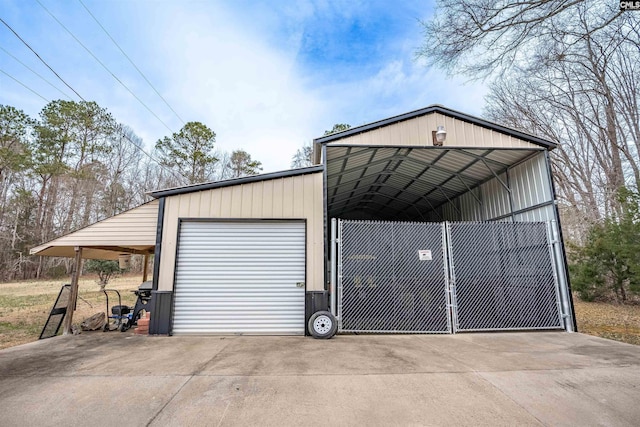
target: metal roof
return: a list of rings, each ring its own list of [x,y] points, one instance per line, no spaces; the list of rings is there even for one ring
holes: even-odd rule
[[[421,116],[434,113],[439,113],[448,116],[470,123],[504,134],[535,144],[550,150],[556,148],[558,144],[524,132],[504,126],[439,105],[432,105],[425,108],[414,111],[349,129],[345,131],[335,133],[314,139],[314,143],[324,144],[357,134],[367,132],[382,127]]]
[[[153,254],[155,249],[159,203],[156,199],[129,210],[79,229],[33,248],[29,251],[31,255],[63,257],[75,257],[75,247],[83,247],[82,257],[90,259],[118,259],[118,255],[122,253],[145,254]]]
[[[158,198],[165,197],[194,192],[243,184],[274,179],[290,177],[320,172],[324,170],[324,165],[318,165],[314,166],[308,167],[255,175],[225,180],[197,184],[153,191],[148,193],[153,197]]]
[[[379,219],[393,219],[422,220],[425,214],[482,184],[489,180],[500,176],[505,170],[538,153],[544,149],[471,148],[431,147],[408,147],[326,146],[327,201],[329,217],[343,218],[356,212],[363,212]]]

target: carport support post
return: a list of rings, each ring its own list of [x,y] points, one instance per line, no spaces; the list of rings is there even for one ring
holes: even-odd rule
[[[75,247],[75,259],[71,282],[71,290],[68,301],[66,314],[64,320],[64,324],[63,335],[67,335],[72,333],[71,326],[72,328],[73,315],[76,305],[78,293],[78,289],[79,277],[81,269],[82,251],[82,247]]]
[[[142,281],[145,282],[148,280],[148,267],[149,255],[147,254],[146,253],[143,257],[143,276]]]

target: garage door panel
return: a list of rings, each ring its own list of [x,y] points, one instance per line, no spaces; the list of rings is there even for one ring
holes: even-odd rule
[[[201,221],[182,221],[181,228],[176,273],[173,334],[267,334],[284,335],[304,333],[304,288],[297,285],[305,280],[305,226],[303,222],[257,222],[253,223]]]

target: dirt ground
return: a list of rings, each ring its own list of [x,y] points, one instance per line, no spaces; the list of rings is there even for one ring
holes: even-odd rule
[[[53,304],[62,285],[69,282],[49,280],[47,281],[26,281],[0,284],[0,349],[34,341],[38,339]],[[575,298],[575,309],[579,332],[633,344],[640,345],[640,305],[621,305],[583,302]],[[106,311],[106,300],[97,283],[95,277],[82,277],[79,284],[79,298],[73,324],[79,325],[81,321],[96,313]],[[138,288],[142,280],[140,276],[125,276],[111,280],[106,288],[119,290],[123,304],[133,306],[136,298],[132,291]],[[115,293],[109,292],[109,304],[114,305]]]
[[[8,283],[0,283],[0,349],[30,342],[37,340],[60,290],[62,285],[70,282],[62,280],[48,280],[46,281],[27,281]],[[82,278],[79,283],[79,297],[73,323],[78,325],[85,319],[96,313],[106,311],[106,301],[105,296],[96,282],[96,277],[87,276]],[[142,281],[141,276],[124,276],[110,280],[107,289],[115,289],[119,291],[124,305],[134,306],[137,297],[131,291],[136,290]],[[117,294],[113,292],[108,292],[110,306],[117,303]]]
[[[623,342],[640,345],[640,305],[622,305],[603,303],[591,303],[582,301],[574,297],[574,305],[579,331],[583,333]]]

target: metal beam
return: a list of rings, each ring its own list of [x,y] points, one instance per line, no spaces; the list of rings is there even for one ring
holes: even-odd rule
[[[384,160],[387,164],[384,168],[385,171],[393,161],[393,158],[397,156],[401,149],[397,149],[395,153],[392,157],[392,160]],[[379,162],[374,162],[364,168],[362,174],[360,175],[360,179],[362,179],[363,178],[365,174],[367,169],[375,163],[377,164]],[[356,183],[356,185],[354,188],[351,192],[349,197],[352,197],[353,194],[358,187],[360,183]]]
[[[470,152],[464,149],[460,149],[458,152],[461,154],[478,159],[483,159],[488,162],[492,163],[501,168],[506,168],[510,165],[485,157],[491,154],[497,150],[501,150],[498,148],[486,148],[487,151],[481,155]]]
[[[346,158],[345,160],[336,184],[333,188],[334,192],[332,197],[335,197],[339,188],[344,184],[347,184],[340,181],[342,181],[343,173],[347,162]],[[353,180],[347,181],[351,183],[354,182],[358,182],[363,179],[369,167],[369,163],[371,162],[377,151],[373,149],[373,152],[370,157],[366,167],[364,168],[362,173],[359,178]]]
[[[487,163],[485,159],[481,159],[481,160],[484,164],[486,167],[501,184],[508,192],[511,192],[511,190],[507,184],[502,181],[496,173]],[[503,173],[504,173],[504,171],[500,172]]]
[[[97,246],[91,245],[93,246],[86,246],[85,249],[96,249],[114,252],[122,252],[140,255],[153,254],[153,247],[148,250],[140,250],[132,248],[121,246]]]
[[[353,203],[352,204],[348,203],[340,209],[339,215],[342,215],[345,211],[350,210],[356,209],[363,203],[375,203],[385,208],[391,209],[395,211],[400,212],[405,210],[405,208],[394,208],[388,204],[384,205],[380,203],[376,202],[372,199],[360,199]],[[416,204],[412,204],[407,201],[400,199],[395,198],[392,196],[383,193],[375,192],[369,192],[369,191],[362,195],[370,195],[394,200],[404,204],[410,208],[418,209],[420,206]],[[434,206],[427,200],[426,200],[430,209]],[[348,198],[344,200],[349,200]]]

